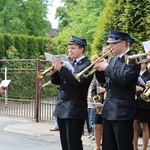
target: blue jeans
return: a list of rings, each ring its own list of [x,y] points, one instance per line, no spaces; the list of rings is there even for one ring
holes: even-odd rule
[[[58,126],[57,119],[57,117],[54,121],[54,128],[60,128]]]
[[[91,130],[91,133],[94,137],[94,120],[95,108],[88,108],[88,116],[89,122],[89,126]]]

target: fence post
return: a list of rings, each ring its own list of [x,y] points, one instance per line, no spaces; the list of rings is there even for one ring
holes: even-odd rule
[[[5,91],[5,108],[7,108],[8,102],[8,87]],[[5,66],[5,80],[7,80],[7,68]]]
[[[39,122],[40,116],[40,91],[42,84],[41,86],[42,82],[41,84],[41,78],[40,80],[37,76],[37,72],[41,70],[41,64],[40,60],[36,60],[36,65],[35,74],[36,78],[35,89],[35,116],[36,122]]]

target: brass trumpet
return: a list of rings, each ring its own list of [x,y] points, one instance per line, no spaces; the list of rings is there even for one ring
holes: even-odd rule
[[[109,46],[104,49],[110,49],[110,50],[109,50],[103,55],[96,60],[92,63],[90,64],[92,65],[90,65],[86,68],[77,74],[74,73],[74,77],[80,82],[80,78],[83,77],[87,77],[93,74],[93,73],[97,70],[92,67],[101,59],[109,55],[110,53],[111,52],[110,46]]]
[[[49,67],[45,70],[42,72],[38,71],[37,73],[37,77],[40,79],[42,79],[45,74],[50,71],[49,75],[51,75],[55,73],[56,71],[55,69],[54,71],[54,66],[51,66]]]
[[[37,73],[37,77],[40,79],[42,79],[44,75],[48,72],[50,72],[49,75],[50,76],[56,72],[58,70],[53,69],[56,67],[52,65],[53,66],[48,67],[47,69],[42,72],[38,71]],[[70,52],[67,57],[68,60],[71,59],[70,54],[71,56]],[[62,65],[62,66],[66,66],[65,65],[63,61],[59,63],[63,64]],[[62,55],[56,55],[58,57]],[[62,56],[64,55],[63,53]]]
[[[126,54],[124,55],[126,63],[128,64],[131,59],[135,59],[136,63],[138,64],[142,63],[147,62],[147,59],[143,60],[140,59],[141,56],[146,56],[146,53],[142,53],[140,54],[128,55]]]
[[[147,102],[150,102],[150,88],[146,88],[143,93],[140,94],[140,96],[142,99],[143,100]]]

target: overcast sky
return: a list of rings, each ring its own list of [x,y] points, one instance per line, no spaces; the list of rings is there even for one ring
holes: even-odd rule
[[[56,8],[63,5],[63,4],[59,2],[62,0],[54,0],[53,4],[51,4],[53,5],[49,7],[49,11],[48,18],[50,21],[52,25],[53,30],[54,29],[58,27],[58,20],[54,19],[56,11]]]

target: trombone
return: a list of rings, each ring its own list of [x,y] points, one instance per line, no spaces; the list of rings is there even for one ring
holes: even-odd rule
[[[90,65],[86,68],[80,72],[76,74],[74,72],[74,76],[80,83],[80,78],[83,77],[87,77],[93,74],[93,73],[97,70],[92,67],[101,59],[109,55],[111,52],[110,46],[109,46],[104,49],[110,49],[108,51],[96,60],[92,63],[90,64],[92,65]]]
[[[146,56],[146,53],[142,53],[138,54],[130,55],[124,54],[125,60],[126,63],[129,64],[129,62],[131,59],[135,59],[136,63],[138,64],[142,63],[147,62],[147,59],[143,60],[139,59],[141,58],[139,57]]]

